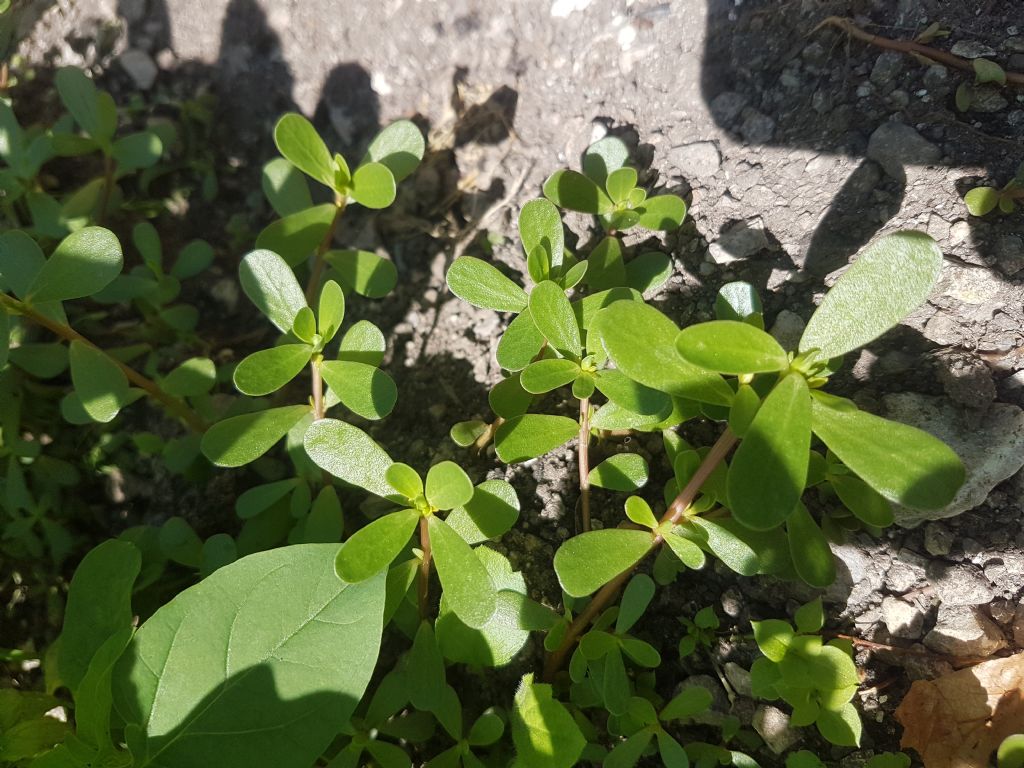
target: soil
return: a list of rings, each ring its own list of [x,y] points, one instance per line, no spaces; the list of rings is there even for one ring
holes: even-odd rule
[[[972,185],[1006,183],[1024,159],[1024,92],[986,88],[970,112],[958,112],[953,94],[965,75],[866,45],[817,24],[830,15],[849,17],[872,33],[909,40],[936,21],[951,32],[934,45],[975,52],[1024,71],[1024,20],[1017,0],[956,3],[939,0],[562,0],[336,3],[327,0],[64,0],[40,10],[22,50],[41,74],[66,63],[91,67],[119,98],[138,90],[126,51],[142,52],[159,70],[144,98],[158,107],[208,91],[215,96],[221,192],[213,208],[196,202],[183,215],[181,229],[217,245],[219,276],[204,288],[206,334],[232,339],[253,320],[248,307],[224,288],[253,234],[271,219],[259,193],[259,168],[272,155],[271,126],[281,112],[294,108],[312,117],[331,145],[354,157],[382,123],[413,116],[429,134],[428,157],[387,214],[346,218],[339,241],[388,254],[398,265],[402,285],[383,302],[357,301],[351,312],[376,322],[389,336],[388,369],[399,384],[399,403],[389,420],[364,426],[398,459],[418,466],[467,455],[446,437],[455,420],[490,417],[486,392],[501,376],[493,355],[506,318],[468,306],[445,290],[443,272],[457,254],[491,254],[516,274],[526,270],[515,236],[516,214],[552,170],[577,163],[587,144],[611,132],[634,145],[646,185],[683,194],[692,206],[683,229],[646,243],[672,254],[675,274],[653,301],[681,324],[710,318],[716,289],[729,280],[746,279],[762,289],[769,326],[796,334],[823,292],[861,246],[877,234],[915,227],[936,237],[947,259],[945,277],[930,302],[902,327],[849,362],[836,387],[865,407],[912,421],[936,414],[925,426],[963,439],[975,493],[956,517],[890,529],[878,540],[859,535],[837,549],[842,577],[826,594],[830,629],[905,650],[857,652],[865,677],[863,750],[833,750],[804,729],[796,743],[844,766],[858,765],[873,752],[898,749],[899,730],[891,715],[912,680],[938,674],[956,662],[927,639],[947,606],[974,605],[994,641],[984,653],[1024,648],[1024,526],[1022,522],[1024,406],[1024,214],[970,218],[961,197]],[[661,590],[641,636],[663,641],[667,688],[733,661],[748,669],[754,654],[750,644],[727,633],[707,659],[674,663],[679,617],[713,604],[738,638],[753,619],[781,616],[814,593],[767,579],[738,580],[716,567]],[[524,504],[520,522],[498,545],[525,572],[533,596],[555,606],[560,593],[549,563],[559,544],[573,532],[574,458],[571,447],[509,469],[488,453],[468,458],[473,477],[507,477]],[[194,502],[197,526],[211,529],[231,519],[232,480],[223,480]],[[920,620],[896,637],[885,622],[896,597]],[[643,436],[597,448],[659,455],[661,440]],[[596,518],[607,526],[622,518],[615,496],[596,492]],[[181,512],[137,482],[150,519]],[[593,235],[589,221],[577,216],[568,221],[583,247]],[[734,710],[749,722],[756,704],[740,696]],[[494,676],[495,690],[506,692],[519,671]],[[779,760],[767,752],[757,755],[765,766]],[[239,342],[239,357],[260,339]]]

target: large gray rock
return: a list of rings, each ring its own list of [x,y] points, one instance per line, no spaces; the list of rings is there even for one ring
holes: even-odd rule
[[[994,403],[977,424],[967,422],[963,412],[946,399],[911,393],[899,393],[885,396],[886,417],[923,429],[950,445],[963,461],[967,471],[966,481],[952,503],[943,509],[923,511],[900,508],[895,509],[896,522],[905,527],[913,527],[924,521],[949,518],[979,506],[995,486],[1012,476],[1024,466],[1024,410],[1014,405]]]
[[[960,564],[954,565],[937,561],[929,565],[927,572],[927,578],[942,603],[948,605],[986,605],[994,598],[994,591],[988,581],[976,566]]]
[[[711,141],[701,141],[672,148],[668,153],[667,161],[680,170],[689,181],[698,183],[717,173],[721,165],[721,155],[717,145]]]
[[[920,638],[924,623],[925,615],[916,605],[895,597],[888,596],[883,599],[881,606],[882,619],[891,636],[906,639],[916,639]]]
[[[890,176],[904,182],[906,178],[904,169],[905,165],[929,165],[938,161],[942,156],[942,151],[935,145],[925,139],[911,126],[894,122],[886,122],[877,128],[870,138],[867,150],[867,157],[879,163]]]
[[[1006,640],[996,624],[975,606],[940,605],[936,625],[925,637],[924,643],[930,650],[948,655],[964,657],[987,656],[1007,646]]]
[[[800,733],[790,725],[790,717],[781,710],[773,706],[767,705],[761,705],[754,713],[752,724],[754,729],[762,738],[767,746],[777,755],[785,752],[800,740]]]

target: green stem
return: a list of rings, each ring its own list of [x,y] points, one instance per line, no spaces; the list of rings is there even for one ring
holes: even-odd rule
[[[313,403],[313,408],[314,420],[319,420],[325,418],[325,411],[323,395],[323,381],[320,368],[320,364],[322,360],[322,355],[316,354],[311,361],[311,392]]]
[[[590,624],[616,596],[643,559],[635,565],[618,575],[599,590],[581,614],[576,617],[569,627],[559,647],[548,656],[544,670],[544,679],[550,682],[562,667],[566,658],[578,639]],[[704,483],[717,466],[724,460],[737,441],[736,435],[727,427],[708,453],[689,482],[679,493],[663,515],[662,522],[670,521],[674,524],[678,522],[695,499]],[[656,551],[664,541],[659,534],[652,539],[651,548],[644,557]]]
[[[305,298],[308,305],[312,306],[319,292],[321,278],[324,267],[324,256],[333,243],[338,224],[347,204],[346,198],[337,195],[335,202],[336,209],[326,234],[317,248],[305,292]]]
[[[591,528],[590,486],[589,475],[590,471],[589,458],[590,428],[590,398],[584,398],[579,401],[580,405],[580,427],[578,441],[578,466],[581,500],[581,522],[582,531],[587,533]]]
[[[194,431],[201,434],[206,431],[208,426],[203,418],[190,408],[185,401],[163,391],[156,383],[114,357],[97,345],[69,326],[53,320],[38,312],[28,304],[0,292],[0,305],[12,313],[21,315],[68,342],[77,341],[99,351],[120,368],[130,382],[142,389],[153,399],[159,402]]]

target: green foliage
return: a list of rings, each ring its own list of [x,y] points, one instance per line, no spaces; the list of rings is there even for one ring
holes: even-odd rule
[[[1001,743],[997,751],[997,760],[998,768],[1021,768],[1024,764],[1024,734],[1017,734],[1005,738]]]

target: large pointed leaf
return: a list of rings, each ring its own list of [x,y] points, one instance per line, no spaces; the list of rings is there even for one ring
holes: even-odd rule
[[[364,418],[376,420],[388,415],[395,405],[397,398],[397,386],[388,374],[373,366],[364,363],[339,360],[321,362],[321,370],[324,380],[335,394],[343,405]]]
[[[882,237],[869,246],[832,287],[808,323],[799,345],[800,352],[818,348],[823,358],[839,356],[870,342],[897,324],[905,317],[924,303],[940,275],[943,259],[941,251],[935,241],[924,232],[902,231]]]
[[[790,374],[781,380],[765,399],[749,427],[730,465],[728,476],[728,495],[734,517],[741,523],[756,530],[766,530],[781,524],[795,508],[804,489],[808,468],[811,432],[811,405],[806,381],[798,374]]]
[[[344,547],[338,554],[335,565],[338,576],[343,580],[350,583],[359,583],[387,569],[395,558],[404,550],[420,519],[420,513],[414,509],[403,509],[383,516],[357,531],[346,542]]]
[[[283,333],[288,333],[292,328],[295,317],[299,310],[307,306],[303,292],[290,267],[278,254],[267,250],[255,250],[245,256],[239,268],[239,278],[244,292],[258,309]]]
[[[495,588],[486,569],[468,544],[446,522],[435,516],[430,516],[428,523],[430,541],[435,563],[447,603],[460,620],[470,627],[480,628],[488,622],[496,610]]]
[[[591,331],[597,333],[610,357],[618,369],[635,381],[674,396],[720,405],[728,405],[732,398],[732,390],[721,377],[686,362],[676,353],[675,342],[679,330],[676,324],[656,309],[640,302],[620,301],[602,309],[594,319]]]
[[[602,529],[581,534],[566,541],[557,551],[554,558],[554,567],[563,590],[572,597],[583,597],[592,593],[624,571],[632,567],[643,558],[652,547],[651,532],[620,529]]]
[[[785,351],[773,337],[748,323],[732,320],[718,320],[695,325],[682,330],[676,340],[677,351],[688,362],[711,371],[734,375],[781,371],[788,367],[789,359]]]
[[[524,290],[492,265],[476,257],[463,256],[453,262],[446,275],[446,279],[449,289],[458,297],[477,307],[499,311],[521,312],[527,305],[527,296]]]
[[[275,144],[282,155],[303,172],[331,189],[335,189],[335,166],[330,152],[312,124],[304,117],[296,113],[288,113],[280,118],[274,129]]]
[[[550,345],[565,355],[578,359],[582,353],[579,327],[571,305],[562,288],[555,282],[547,280],[535,286],[529,297],[530,313],[537,328]]]
[[[233,376],[234,384],[239,391],[250,396],[262,396],[276,391],[292,380],[309,362],[313,350],[308,344],[286,344],[256,352],[243,359],[235,369]]]
[[[27,299],[35,303],[73,299],[88,296],[101,290],[114,280],[121,271],[123,260],[120,243],[113,233],[101,227],[86,227],[65,237],[39,271],[27,293]]]
[[[578,422],[567,417],[541,414],[525,414],[508,420],[499,427],[495,435],[495,449],[499,459],[506,463],[515,463],[540,456],[561,445],[573,437],[579,430]]]
[[[228,418],[212,425],[203,436],[201,443],[202,453],[215,465],[226,467],[242,466],[260,457],[282,438],[298,421],[311,411],[308,405],[295,405],[270,409]]]
[[[226,565],[161,608],[141,627],[115,670],[115,707],[128,726],[137,768],[181,768],[211,764],[231,768],[272,765],[278,768],[305,768],[315,762],[348,720],[371,678],[379,650],[385,594],[385,573],[355,586],[338,580],[333,573],[337,544],[307,544],[265,551]]]
[[[388,454],[363,431],[349,424],[333,419],[322,419],[313,423],[305,433],[304,444],[307,454],[318,466],[346,482],[383,497],[391,496],[394,492],[384,476],[393,462]]]
[[[943,442],[924,431],[858,410],[850,401],[816,395],[812,399],[813,430],[848,468],[889,501],[919,509],[939,509],[949,504],[959,490],[965,478],[964,467],[956,453]]]

